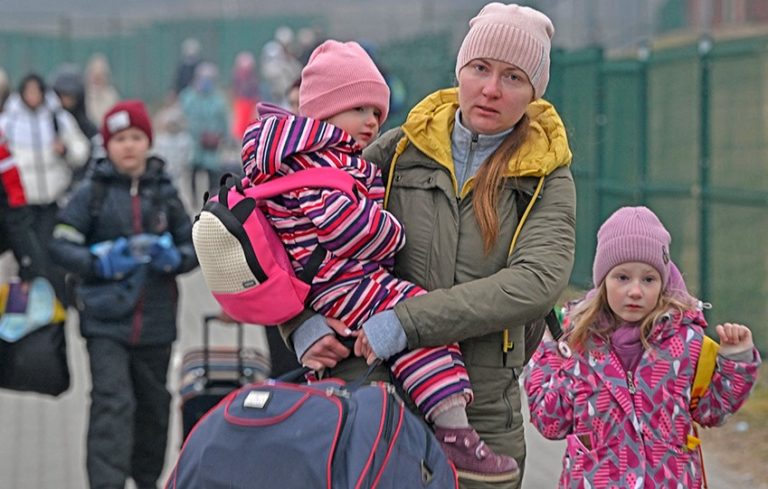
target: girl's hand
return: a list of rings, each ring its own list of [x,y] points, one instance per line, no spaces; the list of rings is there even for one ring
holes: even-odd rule
[[[735,323],[725,323],[716,326],[716,331],[720,338],[720,347],[719,354],[726,356],[736,354],[751,350],[754,346],[750,329],[747,326]]]
[[[360,329],[354,347],[354,352],[356,356],[365,357],[367,365],[371,365],[377,358],[367,338],[363,329]]]

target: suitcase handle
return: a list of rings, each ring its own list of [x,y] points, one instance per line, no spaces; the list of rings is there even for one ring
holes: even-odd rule
[[[203,362],[204,378],[210,379],[209,371],[210,367],[209,349],[210,341],[210,323],[216,321],[226,324],[232,324],[236,326],[237,330],[237,353],[238,369],[241,379],[245,378],[244,366],[244,362],[242,357],[242,353],[244,345],[244,335],[243,324],[239,322],[229,323],[222,320],[218,315],[205,315],[203,325]]]

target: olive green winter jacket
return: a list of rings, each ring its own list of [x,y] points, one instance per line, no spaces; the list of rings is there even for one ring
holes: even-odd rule
[[[406,234],[406,246],[396,257],[396,275],[425,287],[430,293],[401,303],[394,309],[407,335],[409,348],[442,345],[459,340],[467,366],[514,367],[523,364],[523,325],[544,316],[552,307],[567,284],[573,264],[575,241],[575,187],[569,167],[571,157],[564,126],[553,106],[544,100],[534,101],[527,110],[532,123],[528,139],[510,165],[498,207],[500,231],[496,245],[487,256],[483,251],[483,242],[472,209],[472,177],[460,192],[456,187],[451,149],[451,134],[458,105],[457,89],[446,89],[430,95],[414,108],[401,128],[390,130],[365,151],[364,157],[381,166],[386,180],[390,182],[387,208],[403,223]],[[525,193],[527,203],[543,177],[543,185],[522,228],[513,251],[508,253],[518,223],[517,192]],[[507,328],[512,351],[503,354],[503,332]],[[398,143],[406,147],[392,166]],[[407,144],[400,141],[407,136]]]

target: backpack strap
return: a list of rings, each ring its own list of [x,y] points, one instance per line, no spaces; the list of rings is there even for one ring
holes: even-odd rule
[[[403,154],[408,144],[408,136],[403,136],[398,142],[393,156],[390,165],[385,188],[384,207],[386,209],[388,203],[389,197],[391,190],[394,173],[394,169],[397,161],[399,157]]]
[[[312,252],[306,265],[300,274],[296,275],[300,280],[310,285],[311,285],[313,279],[317,274],[321,265],[323,262],[328,252],[324,247],[318,244]]]
[[[324,167],[308,168],[290,174],[277,177],[257,185],[252,185],[247,177],[220,189],[219,201],[226,204],[228,191],[233,187],[244,195],[255,200],[273,197],[284,193],[302,188],[327,188],[337,190],[342,192],[355,202],[359,201],[355,192],[356,184],[355,179],[347,172],[338,168]],[[298,278],[307,284],[311,284],[328,252],[325,248],[318,244],[312,252],[308,261]]]
[[[257,185],[251,185],[247,178],[242,181],[247,196],[256,199],[263,199],[272,197],[302,188],[328,188],[341,191],[357,203],[356,186],[355,179],[345,171],[338,168],[321,167],[304,169],[290,174],[277,177]]]
[[[708,336],[704,335],[701,348],[698,359],[692,387],[690,409],[693,410],[697,407],[700,400],[709,388],[716,364],[716,360],[720,345]],[[693,435],[688,435],[687,446],[689,450],[698,450],[701,467],[702,477],[702,487],[706,489],[709,487],[706,475],[702,448],[697,426],[696,422],[692,422]]]
[[[52,124],[55,136],[60,136],[60,124],[58,119],[58,115],[59,111],[57,110],[53,110],[51,111],[52,115]]]
[[[509,256],[513,253],[516,244],[524,224],[528,217],[540,194],[546,177],[541,176],[534,192],[531,196],[519,191],[517,192],[516,203],[518,218],[518,223],[509,248]],[[537,346],[544,334],[544,330],[548,325],[553,336],[559,329],[559,334],[562,335],[562,330],[559,326],[559,322],[554,311],[550,310],[546,316],[544,321],[533,321],[530,325],[526,325],[526,329],[535,328],[537,331],[529,331],[526,336]],[[509,329],[505,328],[503,334],[502,350],[505,354],[514,348],[514,342],[510,340]],[[557,324],[558,328],[554,332],[551,325]],[[533,350],[527,352],[532,356]],[[506,354],[503,359],[506,363]],[[529,358],[528,354],[525,358]]]
[[[690,409],[692,410],[696,408],[700,399],[706,393],[709,388],[716,364],[716,360],[720,345],[708,336],[704,335],[702,345],[697,364],[692,388]]]

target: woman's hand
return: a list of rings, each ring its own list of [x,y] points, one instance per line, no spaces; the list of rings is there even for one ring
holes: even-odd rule
[[[335,335],[326,335],[321,338],[312,345],[304,354],[301,358],[302,365],[313,370],[319,371],[325,368],[333,368],[342,360],[348,357],[351,353],[350,349],[343,345]],[[358,333],[350,331],[342,321],[331,318],[325,318],[327,324],[332,329],[341,337],[354,337]]]
[[[363,357],[366,359],[366,363],[370,365],[376,361],[377,357],[372,348],[369,342],[364,330],[360,330],[358,333],[357,338],[354,345],[354,352],[355,356]]]
[[[751,350],[754,346],[750,329],[747,326],[735,323],[725,323],[716,326],[716,331],[720,338],[720,348],[719,353],[724,356],[736,354]]]

